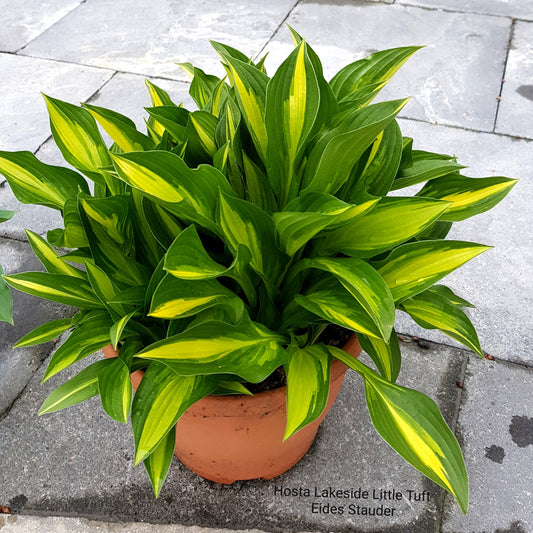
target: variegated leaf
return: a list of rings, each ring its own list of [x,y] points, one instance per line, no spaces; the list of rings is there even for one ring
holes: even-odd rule
[[[424,241],[409,243],[398,247],[383,261],[375,265],[377,269],[390,288],[395,301],[400,302],[423,291],[471,259],[492,247],[468,242],[436,240],[437,241]]]
[[[72,319],[67,318],[65,319],[60,319],[48,322],[36,328],[21,338],[14,346],[15,348],[22,347],[32,346],[44,343],[56,339],[60,335],[69,329],[74,326]]]
[[[261,325],[244,319],[236,327],[222,322],[207,322],[188,329],[182,333],[167,338],[150,345],[136,356],[159,361],[168,365],[180,375],[213,374],[226,373],[238,375],[244,380],[254,383],[262,381],[276,368],[285,363],[286,355],[281,343],[286,342],[285,338]]]
[[[384,197],[379,202],[370,212],[366,213],[339,229],[327,233],[318,244],[319,254],[325,254],[342,252],[351,256],[367,258],[392,248],[416,235],[440,217],[450,204],[444,201],[425,198],[409,197]]]
[[[128,418],[131,407],[132,393],[132,386],[130,378],[130,372],[123,360],[117,357],[112,360],[111,364],[107,365],[98,372],[98,387],[101,399],[102,406],[105,412],[113,419],[121,423],[126,423]]]
[[[172,427],[159,443],[153,451],[143,462],[150,479],[154,492],[156,498],[158,498],[162,487],[167,476],[174,453],[175,446],[176,432]]]
[[[357,338],[362,348],[370,357],[373,361],[382,377],[393,383],[396,381],[401,367],[401,354],[398,337],[396,333],[393,329],[388,342],[378,338],[366,336],[358,333]]]
[[[478,354],[483,355],[477,334],[473,325],[468,317],[457,305],[441,294],[427,290],[403,301],[400,306],[400,309],[408,313],[415,322],[425,329],[437,329],[466,346]]]
[[[398,386],[386,380],[354,358],[337,348],[330,347],[333,356],[357,372],[364,378],[365,382],[367,404],[374,427],[387,443],[408,462],[430,479],[451,493],[457,501],[462,511],[466,513],[468,506],[468,480],[462,453],[453,433],[446,424],[436,404],[429,398],[418,391]]]
[[[164,365],[158,362],[152,362],[146,371],[134,398],[132,408],[132,423],[135,442],[135,465],[144,460],[151,454],[174,427],[181,415],[193,404],[211,392],[214,387],[214,383],[204,376],[180,376]]]
[[[289,438],[300,429],[317,419],[326,407],[329,391],[331,356],[328,350],[321,344],[315,344],[300,348],[292,343],[288,349],[288,362],[285,366],[287,379],[287,422],[284,440]]]
[[[450,206],[440,219],[444,221],[456,222],[484,212],[492,208],[507,195],[518,180],[503,177],[469,178],[456,174],[447,176],[431,181],[424,186],[417,195],[422,196],[436,198],[451,202]]]

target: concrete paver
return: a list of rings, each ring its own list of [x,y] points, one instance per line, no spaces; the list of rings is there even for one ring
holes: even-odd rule
[[[533,143],[529,141],[422,123],[410,120],[400,120],[402,133],[415,139],[414,148],[456,155],[459,161],[469,167],[462,171],[465,175],[475,177],[502,175],[520,179],[516,186],[502,202],[490,211],[454,224],[449,238],[480,243],[496,247],[471,261],[444,279],[442,283],[451,287],[459,294],[475,305],[477,309],[468,311],[477,330],[484,350],[497,357],[527,364],[533,364],[533,354],[531,350],[533,319],[529,310],[533,295],[530,279],[533,273],[533,237],[527,229],[532,223],[531,199],[533,195],[533,183],[530,170],[533,166]],[[401,331],[440,342],[453,343],[449,338],[434,331],[425,330],[417,326],[403,313],[398,313],[398,327]]]
[[[404,4],[411,5],[456,11],[463,11],[497,15],[517,18],[529,20],[533,20],[533,4],[528,0],[396,0],[396,4]]]
[[[130,3],[110,0],[95,0],[84,4],[33,41],[20,52],[25,55],[51,58],[109,68],[126,72],[186,80],[187,76],[175,67],[175,62],[190,62],[209,70],[216,66],[218,73],[224,73],[207,39],[214,39],[238,47],[245,41],[249,55],[258,53],[295,4],[295,0],[273,0],[267,3],[256,1],[252,2],[204,0],[199,10],[197,4],[172,0],[154,0],[150,5],[150,9],[132,9]]]
[[[377,436],[371,425],[365,405],[363,386],[360,379],[350,372],[336,404],[323,425],[315,443],[303,460],[289,472],[271,481],[252,481],[223,486],[202,479],[189,471],[174,459],[169,476],[158,500],[154,500],[147,476],[141,467],[133,469],[133,440],[129,427],[112,422],[102,411],[96,398],[67,410],[37,419],[36,411],[48,393],[72,373],[72,368],[40,385],[41,368],[0,426],[0,447],[9,461],[7,468],[0,471],[0,502],[17,512],[56,515],[74,515],[106,520],[131,520],[241,529],[254,527],[274,531],[371,531],[402,527],[409,531],[424,533],[433,529],[438,520],[438,505],[442,490],[407,464]],[[464,359],[464,351],[434,345],[428,351],[413,344],[404,344],[404,366],[399,382],[418,388],[436,400],[451,425],[455,416],[458,389],[455,383],[461,379]],[[317,497],[313,493],[332,486],[340,489],[369,490],[368,499]],[[357,515],[358,509],[380,507],[394,509],[391,516]],[[404,497],[399,501],[380,501],[380,489],[400,491]],[[343,515],[326,514],[332,505],[345,507]],[[409,494],[423,495],[423,499],[409,502]],[[295,490],[299,495],[279,494],[286,489]]]
[[[151,533],[155,531],[159,533],[230,533],[229,529],[221,529],[203,528],[195,526],[188,526],[138,523],[134,522],[120,523],[113,523],[77,518],[55,517],[39,517],[15,515],[8,516],[0,515],[0,528],[6,533],[90,533],[96,532],[101,533]],[[238,533],[264,533],[256,529],[251,530],[246,529]]]
[[[418,9],[405,6],[367,3],[319,2],[303,1],[293,10],[287,22],[306,38],[322,60],[326,79],[330,78],[342,67],[375,51],[398,46],[419,45],[427,46],[415,54],[402,68],[383,92],[382,99],[412,96],[412,101],[399,115],[421,120],[492,132],[511,27],[510,19],[473,14],[464,14]],[[266,62],[269,72],[284,59],[293,47],[288,30],[281,28],[269,46],[270,53]]]
[[[84,0],[19,0],[15,2],[7,0],[0,0],[0,11],[2,15],[2,30],[0,34],[0,50],[14,52],[21,48],[78,6]]]
[[[112,77],[113,71],[40,59],[16,56],[12,54],[0,53],[0,87],[2,95],[0,102],[0,150],[26,150],[35,151],[50,135],[49,121],[45,103],[40,93],[44,93],[54,97],[73,102],[85,101]]]
[[[524,137],[533,138],[533,126],[532,122],[533,110],[533,22],[516,21],[505,74],[505,78],[495,131],[512,135],[518,135]]]
[[[484,531],[514,531],[518,533],[533,531],[533,471],[531,467],[533,459],[533,369],[497,361],[487,361],[472,357],[468,363],[464,384],[462,403],[457,430],[462,442],[466,465],[470,475],[471,506],[468,514],[464,516],[455,509],[452,501],[447,501],[446,510],[442,528],[442,533],[478,533]]]

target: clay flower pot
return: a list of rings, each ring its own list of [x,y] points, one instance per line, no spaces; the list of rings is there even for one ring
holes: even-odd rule
[[[283,441],[286,421],[286,386],[252,395],[208,396],[191,406],[179,420],[176,427],[176,441],[175,454],[183,464],[200,476],[219,483],[230,484],[236,481],[261,478],[270,479],[282,474],[295,465],[307,452],[314,440],[319,426],[331,408],[343,383],[347,367],[335,359],[331,367],[330,389],[327,405],[320,417],[285,441]],[[356,358],[360,354],[361,348],[354,334],[342,349]],[[135,371],[131,376],[133,387],[137,388],[142,378],[142,371]],[[110,344],[103,349],[105,357],[118,356]]]

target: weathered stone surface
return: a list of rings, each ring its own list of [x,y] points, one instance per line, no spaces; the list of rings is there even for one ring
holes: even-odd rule
[[[0,51],[14,52],[25,45],[78,6],[83,0],[18,0],[14,2],[8,1],[1,3],[2,15],[2,29],[0,33]]]
[[[533,530],[533,470],[531,466],[533,458],[533,369],[509,363],[471,358],[468,363],[464,384],[462,403],[457,429],[462,443],[466,464],[470,477],[470,509],[465,517],[457,509],[452,501],[448,499],[442,529],[443,533],[476,533],[484,531],[493,531],[525,533]]]
[[[434,8],[440,8],[452,11],[462,11],[497,15],[517,18],[529,20],[533,20],[533,6],[530,0],[431,0],[396,0],[396,4],[403,4]]]
[[[508,360],[527,363],[533,362],[531,350],[531,315],[530,311],[533,294],[531,288],[532,281],[533,247],[531,199],[533,195],[533,183],[530,170],[533,165],[533,151],[531,142],[501,136],[464,131],[459,129],[424,124],[408,120],[400,120],[403,135],[414,137],[414,148],[456,155],[459,162],[470,167],[461,172],[468,176],[477,177],[498,175],[521,179],[505,199],[491,210],[461,222],[455,223],[448,238],[477,242],[495,247],[465,265],[444,279],[442,283],[451,287],[460,295],[476,305],[476,309],[467,310],[478,332],[482,346],[489,354]],[[405,314],[398,313],[398,330],[441,342],[454,343],[448,337],[416,326]]]
[[[50,353],[53,347],[52,343],[29,347],[13,349],[15,342],[34,328],[47,321],[68,316],[69,311],[67,307],[40,299],[12,290],[14,301],[14,326],[0,321],[0,418],[7,411],[14,401],[23,390],[35,372]],[[42,266],[34,255],[29,244],[0,238],[0,262],[6,274],[11,274],[31,270],[42,270]]]
[[[322,60],[326,77],[330,78],[342,67],[375,51],[399,46],[422,45],[427,46],[418,52],[402,67],[388,87],[383,90],[381,99],[413,96],[412,100],[402,112],[402,116],[492,132],[511,25],[510,19],[482,15],[445,12],[394,5],[341,2],[300,2],[286,21],[308,40]],[[267,48],[270,52],[267,62],[268,71],[272,71],[293,48],[289,31],[281,28]]]
[[[133,522],[119,523],[97,521],[78,518],[56,517],[41,517],[14,515],[0,515],[0,528],[6,533],[41,533],[45,532],[64,533],[177,533],[229,533],[229,529],[221,529],[203,528],[195,526],[189,526],[137,523]],[[238,533],[264,533],[258,530],[242,530]]]
[[[145,471],[132,467],[133,441],[129,428],[110,421],[94,399],[61,412],[37,419],[35,413],[47,394],[73,372],[69,369],[40,386],[41,369],[29,384],[26,391],[0,425],[0,447],[10,459],[7,468],[0,470],[0,505],[9,506],[14,512],[73,515],[108,520],[129,520],[231,528],[258,528],[270,531],[389,531],[401,529],[425,533],[433,529],[438,521],[438,504],[441,490],[408,465],[380,439],[372,427],[366,410],[362,381],[350,372],[337,402],[320,431],[315,443],[301,462],[289,472],[271,481],[238,482],[231,486],[223,486],[198,478],[174,459],[167,482],[159,498],[155,502]],[[399,382],[419,389],[433,397],[442,408],[445,417],[452,425],[456,410],[457,392],[456,382],[461,379],[465,352],[435,345],[426,351],[413,344],[404,348],[404,366]],[[369,491],[369,499],[314,497],[314,491],[331,487],[345,490],[361,488]],[[354,504],[353,510],[383,506],[395,510],[393,516],[361,516],[349,514],[349,504]],[[344,515],[312,513],[312,504],[344,505]],[[381,489],[401,491],[404,497],[399,501],[372,500],[373,490],[378,497]],[[310,489],[311,495],[285,496],[278,494],[281,489]],[[408,490],[424,495],[425,501],[408,501]]]
[[[198,4],[169,0],[156,0],[151,3],[149,10],[132,8],[131,4],[109,0],[98,0],[85,3],[24,48],[20,53],[34,56],[51,58],[103,67],[128,72],[186,80],[186,75],[176,68],[175,62],[190,62],[208,71],[215,69],[220,75],[224,72],[218,61],[218,57],[209,44],[208,39],[220,41],[239,48],[243,46],[249,55],[258,53],[286,16],[294,4],[294,0],[274,0],[267,3],[256,1],[250,2],[206,0],[198,10]]]
[[[516,21],[505,73],[505,81],[503,87],[496,126],[496,131],[499,132],[533,139],[533,22],[526,22]]]
[[[51,96],[74,103],[86,100],[100,88],[111,77],[112,72],[107,70],[52,61],[18,56],[0,53],[0,91],[2,95],[0,102],[0,150],[24,150],[35,151],[50,135],[49,121],[45,103],[40,93],[42,92]]]

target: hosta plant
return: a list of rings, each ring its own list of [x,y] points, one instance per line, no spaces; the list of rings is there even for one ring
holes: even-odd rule
[[[403,137],[395,118],[408,99],[370,103],[417,47],[406,47],[377,52],[340,70],[328,83],[324,77],[321,62],[311,47],[293,30],[294,50],[270,78],[262,60],[255,62],[234,48],[213,41],[227,74],[223,80],[189,64],[180,65],[191,75],[190,94],[199,110],[190,110],[174,103],[168,93],[147,81],[150,98],[146,133],[138,131],[130,119],[112,110],[84,103],[79,107],[45,95],[53,137],[70,168],[45,165],[29,152],[0,152],[0,168],[20,202],[45,205],[62,212],[65,228],[49,230],[46,239],[28,230],[28,240],[47,271],[4,276],[15,289],[79,308],[73,318],[52,321],[23,336],[17,346],[37,345],[71,329],[71,334],[50,359],[44,381],[106,345],[120,347],[118,358],[96,361],[49,395],[39,413],[52,412],[100,394],[103,409],[118,422],[132,421],[136,463],[145,463],[157,495],[170,463],[176,421],[189,406],[208,394],[248,394],[249,383],[261,383],[282,367],[287,381],[287,438],[318,417],[326,403],[332,358],[345,363],[364,379],[369,413],[378,432],[408,462],[454,495],[464,512],[468,505],[467,477],[460,448],[433,401],[419,392],[394,384],[400,370],[400,348],[394,328],[396,308],[406,312],[423,328],[438,329],[482,355],[474,328],[462,307],[471,305],[438,281],[489,247],[445,238],[453,223],[488,210],[504,197],[515,181],[504,177],[468,178],[454,157],[412,149],[412,139]],[[372,360],[374,368],[316,340],[330,323],[352,330]],[[133,397],[129,376],[132,370],[145,369],[142,383]],[[414,197],[401,194],[404,187],[420,185]],[[105,146],[98,125],[114,140],[112,146]]]

